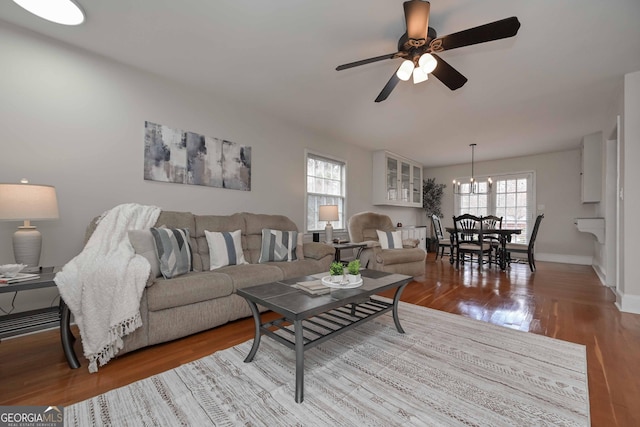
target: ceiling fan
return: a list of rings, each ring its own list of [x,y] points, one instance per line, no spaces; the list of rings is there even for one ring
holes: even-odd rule
[[[521,24],[515,16],[440,37],[433,28],[428,26],[429,20],[430,5],[429,1],[417,0],[412,0],[403,2],[406,25],[406,33],[399,39],[397,52],[340,65],[335,69],[339,71],[387,59],[403,58],[404,60],[376,98],[375,102],[385,101],[400,80],[407,81],[412,75],[415,84],[427,80],[428,74],[432,74],[450,89],[455,90],[461,87],[467,82],[467,78],[446,62],[435,53],[467,46],[515,36]]]

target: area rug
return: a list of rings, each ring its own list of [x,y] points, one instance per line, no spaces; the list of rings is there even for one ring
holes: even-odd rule
[[[263,338],[257,355],[251,363],[242,362],[251,348],[252,340],[174,369],[98,396],[65,408],[65,426],[178,426],[394,426],[525,426],[529,425],[590,426],[585,346],[514,330],[402,302],[399,311],[405,335],[397,332],[390,314],[386,314],[305,352],[304,403],[296,404],[294,399],[295,379],[295,353],[268,337]]]

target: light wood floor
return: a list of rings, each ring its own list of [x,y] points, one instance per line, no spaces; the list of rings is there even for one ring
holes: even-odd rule
[[[426,276],[410,284],[405,290],[402,300],[436,309],[482,320],[499,325],[586,345],[592,426],[640,426],[640,315],[621,313],[615,308],[613,292],[601,285],[591,267],[538,262],[538,271],[532,275],[525,264],[513,264],[505,274],[485,266],[480,272],[476,266],[466,265],[459,270],[452,269],[447,260],[437,262],[431,253],[427,260]],[[180,365],[252,338],[253,322],[248,318],[224,326],[179,340],[130,353],[112,361],[94,374],[87,373],[87,361],[81,357],[82,368],[75,370],[69,369],[63,356],[57,329],[3,341],[0,345],[0,405],[67,405]],[[83,353],[78,339],[75,346],[78,355]]]

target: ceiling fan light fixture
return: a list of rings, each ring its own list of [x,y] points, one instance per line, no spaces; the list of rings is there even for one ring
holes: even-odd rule
[[[437,65],[437,61],[431,54],[427,53],[421,56],[418,61],[419,66],[426,74],[430,73],[434,71]]]
[[[412,73],[415,67],[413,61],[409,60],[404,60],[399,68],[396,73],[397,77],[401,80],[406,81],[412,76]]]
[[[85,16],[83,12],[77,4],[70,0],[12,0],[17,4],[26,10],[39,17],[52,22],[64,25],[78,25],[84,22]]]
[[[413,83],[416,84],[423,82],[427,80],[428,80],[428,73],[426,73],[422,67],[416,67],[413,71]]]

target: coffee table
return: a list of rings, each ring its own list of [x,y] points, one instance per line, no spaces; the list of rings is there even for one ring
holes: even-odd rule
[[[390,311],[392,312],[397,332],[404,333],[398,314],[398,303],[402,292],[413,277],[405,275],[388,273],[371,270],[362,270],[363,285],[357,288],[345,289],[332,289],[330,293],[322,295],[310,295],[294,286],[298,282],[319,279],[326,274],[296,278],[237,290],[236,293],[247,300],[255,322],[255,335],[252,347],[244,362],[248,363],[252,361],[259,348],[261,335],[264,334],[295,351],[296,369],[295,401],[300,404],[304,398],[303,388],[304,380],[304,351],[314,347],[365,322]],[[283,316],[274,320],[263,322],[258,307],[259,304]],[[392,303],[372,296],[390,289],[396,289]]]

